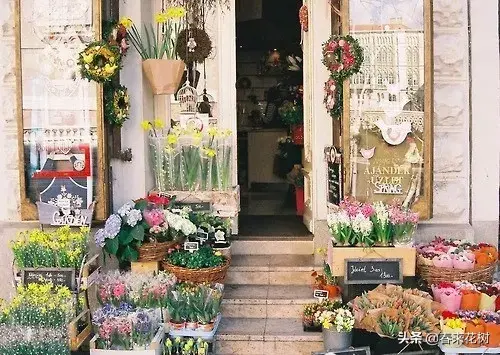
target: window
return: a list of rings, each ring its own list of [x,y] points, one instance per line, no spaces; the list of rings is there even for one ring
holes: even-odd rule
[[[381,73],[378,73],[377,76],[377,84],[379,85],[383,85],[383,77]]]
[[[389,94],[389,101],[394,102],[398,101],[397,100],[397,98],[395,94]]]

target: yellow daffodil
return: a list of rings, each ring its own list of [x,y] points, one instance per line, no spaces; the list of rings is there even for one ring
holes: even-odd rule
[[[219,131],[217,127],[210,127],[207,131],[208,135],[211,137],[216,137],[219,133]]]
[[[105,73],[110,75],[114,73],[117,68],[117,66],[115,65],[110,65],[108,62],[104,67],[104,71]]]
[[[155,128],[159,129],[163,129],[165,125],[163,121],[162,120],[157,118],[157,119],[154,120],[154,124],[153,122]]]
[[[203,151],[207,157],[211,157],[211,158],[216,156],[216,151],[213,149],[209,148],[205,148]]]
[[[87,54],[89,55],[83,54],[82,55],[84,63],[88,64],[92,63],[94,59],[94,55],[92,54]]]
[[[192,134],[193,139],[193,143],[195,146],[199,146],[201,143],[203,137],[201,132],[196,132]]]
[[[128,17],[122,17],[119,23],[119,24],[124,26],[125,28],[129,28],[133,25],[133,21]]]
[[[142,129],[146,131],[150,129],[151,125],[151,123],[149,121],[145,120],[144,119],[141,123],[141,125]]]
[[[173,145],[177,143],[178,139],[178,136],[174,134],[169,134],[167,137],[167,142],[169,145]]]
[[[159,13],[158,12],[155,16],[155,21],[158,23],[165,23],[168,19],[167,14],[163,12]]]

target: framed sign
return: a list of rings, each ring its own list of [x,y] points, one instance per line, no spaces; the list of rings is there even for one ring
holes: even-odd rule
[[[342,156],[338,149],[334,147],[329,147],[325,150],[325,154],[327,165],[327,188],[328,204],[339,205],[343,197],[342,165]]]
[[[82,78],[77,65],[79,54],[88,44],[101,38],[101,0],[77,0],[69,2],[65,0],[42,1],[32,0],[15,0],[15,12],[17,111],[21,205],[21,216],[23,220],[38,220],[36,201],[48,203],[59,195],[63,189],[73,198],[78,197],[82,209],[88,209],[95,200],[95,219],[106,220],[108,213],[108,179],[106,157],[106,145],[102,112],[102,86]]]
[[[357,348],[353,348],[344,350],[331,350],[324,352],[312,352],[312,355],[371,355],[371,352],[369,347],[361,347]]]
[[[403,283],[403,270],[402,259],[379,259],[366,258],[362,259],[345,259],[344,282],[346,284],[374,284],[397,283]]]
[[[396,3],[379,1],[361,2],[357,0],[342,1],[343,13],[347,15],[343,22],[343,33],[355,37],[363,49],[364,57],[360,72],[344,83],[342,142],[345,171],[344,192],[362,202],[382,201],[390,204],[395,200],[419,213],[421,219],[432,218],[433,106],[432,18],[431,0],[400,0]]]
[[[27,285],[33,283],[37,283],[52,282],[53,285],[59,285],[68,287],[70,290],[74,290],[76,286],[75,283],[75,269],[69,268],[63,268],[59,269],[51,268],[26,268],[21,270],[22,284]]]

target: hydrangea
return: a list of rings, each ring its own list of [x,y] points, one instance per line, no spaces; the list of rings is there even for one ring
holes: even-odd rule
[[[105,234],[104,229],[99,229],[94,236],[96,245],[102,248],[105,246],[106,235]]]
[[[122,223],[122,220],[119,215],[115,214],[112,214],[107,220],[105,224],[104,230],[105,236],[108,239],[112,239],[116,237],[120,231]]]
[[[123,217],[127,216],[134,207],[135,205],[133,201],[130,201],[125,204],[118,210],[118,214],[122,217]]]
[[[142,220],[142,213],[140,210],[134,209],[128,213],[128,214],[126,218],[126,223],[132,227],[136,226],[138,222]]]

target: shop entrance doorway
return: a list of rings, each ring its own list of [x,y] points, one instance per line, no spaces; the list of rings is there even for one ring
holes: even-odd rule
[[[304,57],[301,40],[301,31],[298,15],[303,0],[236,0],[235,5],[236,31],[236,59],[238,182],[241,190],[241,208],[238,225],[238,236],[243,237],[282,237],[293,238],[307,236],[311,234],[303,221],[304,207],[304,184],[302,174],[304,139]]]

